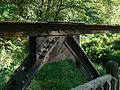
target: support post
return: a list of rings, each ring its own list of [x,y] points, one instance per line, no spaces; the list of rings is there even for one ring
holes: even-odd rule
[[[43,43],[41,45],[38,41],[37,43],[37,38],[42,38],[40,37],[32,37],[34,36],[30,37],[29,45],[30,53],[28,59],[24,61],[21,65],[14,73],[11,77],[7,84],[6,85],[4,89],[5,90],[26,90],[29,85],[31,81],[34,77],[35,75],[38,71],[39,70],[48,62],[49,58],[50,55],[53,50],[56,46],[59,40],[59,38],[57,37],[49,38],[49,37],[45,39]]]
[[[8,82],[7,83],[5,87],[4,86],[4,90],[23,90],[27,87],[28,81],[27,83],[26,81],[27,84],[25,84],[25,79],[27,81],[27,80],[30,81],[28,78],[29,78],[29,76],[28,72],[32,66],[36,61],[36,37],[32,36],[33,37],[29,37],[29,52],[30,52],[28,57],[24,60],[20,67],[19,66],[17,70],[15,70],[15,71]]]
[[[119,78],[119,64],[117,62],[113,61],[109,61],[106,66],[106,72],[107,74],[111,74],[113,78],[112,77],[111,86],[112,90],[119,90],[119,81],[120,83]]]
[[[65,45],[72,54],[76,59],[77,61],[78,59],[79,64],[78,62],[79,66],[81,64],[85,71],[84,74],[86,74],[87,77],[85,77],[89,80],[92,80],[99,77],[100,76],[96,69],[94,67],[89,59],[79,45],[72,36],[68,36],[65,40],[64,43]]]

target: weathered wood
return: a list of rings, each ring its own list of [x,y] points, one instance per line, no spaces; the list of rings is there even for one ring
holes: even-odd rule
[[[30,76],[28,72],[29,70],[33,65],[36,61],[36,37],[29,37],[29,41],[30,49],[29,47],[30,54],[29,55],[23,62],[19,67],[19,69],[18,67],[16,71],[15,69],[15,71],[8,82],[7,83],[3,89],[4,90],[25,90],[23,89],[24,87],[23,86],[27,87],[25,86],[28,84],[25,84],[26,79],[30,78],[29,79],[30,82],[32,80],[30,80],[32,76],[31,74]]]
[[[118,72],[120,75],[120,66],[118,69],[119,72]]]
[[[57,44],[59,40],[59,37],[53,37],[52,39],[48,38],[51,40],[44,40],[46,41],[45,45],[43,42],[39,49],[40,51],[35,50],[37,49],[36,46],[36,38],[38,37],[34,37],[29,40],[33,40],[31,41],[30,42],[31,46],[30,51],[31,51],[29,55],[31,57],[26,61],[24,61],[20,67],[19,67],[17,71],[13,72],[15,73],[13,74],[8,82],[5,87],[4,90],[25,90],[29,85],[31,81],[37,72],[39,70],[48,62],[48,58],[50,54],[54,48]],[[36,57],[36,53],[37,55],[39,52],[39,56]],[[36,60],[33,60],[34,59]]]
[[[118,80],[119,80],[118,75],[119,75],[119,64],[116,62],[115,61],[109,61],[106,66],[106,72],[107,74],[111,74],[113,78],[114,77],[112,81],[112,90],[115,90],[116,89],[116,90],[119,90],[119,84],[118,85],[119,81]],[[116,84],[117,84],[117,85]],[[116,85],[116,86],[115,85]]]
[[[65,59],[69,60],[70,59],[75,60],[75,59],[72,54],[71,54],[63,43],[63,42],[66,37],[67,36],[61,36],[60,38],[59,36],[59,41],[53,50],[50,54],[49,58],[47,63],[58,62],[58,61],[67,60]],[[55,37],[56,36],[48,36],[44,37],[37,37],[37,43],[38,47],[37,45],[37,51],[40,46],[41,48],[42,43],[46,43],[45,42],[47,38],[48,40]]]
[[[105,75],[96,79],[93,80],[89,82],[84,84],[70,90],[91,90],[93,88],[96,90],[99,86],[103,86],[106,82],[107,81],[111,81],[112,80],[112,76],[110,74],[106,74],[108,75]],[[100,90],[103,89],[102,87]]]
[[[95,86],[94,88],[91,84],[87,83],[86,84],[80,87],[77,87],[70,90],[95,90]]]
[[[118,80],[114,77],[112,77],[111,86],[111,90],[119,90],[117,88],[117,84]]]
[[[110,81],[106,81],[105,86],[104,84],[104,89],[107,90],[111,90],[111,82]]]
[[[110,74],[114,77],[118,78],[118,74],[119,72],[118,67],[119,69],[119,64],[114,61],[109,61],[106,66],[106,73],[109,74]]]
[[[100,77],[89,82],[84,84],[70,90],[88,90],[92,89],[99,90],[120,90],[120,82],[119,84],[120,80],[120,75],[118,74],[119,72],[118,67],[119,69],[119,67],[118,63],[117,63],[113,61],[109,61],[107,64],[106,69],[106,71],[108,75],[103,75],[105,76]]]
[[[11,89],[9,89],[9,87],[8,86],[6,90],[12,90],[14,86],[14,90],[24,89],[27,87],[30,81],[38,69],[41,69],[43,65],[49,62],[51,62],[61,59],[73,59],[75,58],[80,61],[79,59],[82,57],[83,63],[86,58],[85,54],[82,53],[80,58],[79,52],[74,52],[78,50],[73,48],[78,45],[74,43],[74,45],[70,46],[69,50],[72,47],[71,53],[72,51],[74,56],[74,58],[71,54],[65,47],[63,44],[64,40],[64,38],[68,35],[78,35],[84,33],[95,33],[100,32],[98,33],[111,32],[120,32],[120,26],[108,25],[92,25],[80,23],[62,22],[43,22],[37,23],[39,22],[34,23],[22,22],[0,22],[0,37],[22,36],[39,36],[41,37],[42,38],[37,37],[37,43],[36,42],[36,38],[34,41],[33,39],[34,48],[32,48],[32,46],[30,51],[34,51],[30,53],[30,57],[35,57],[33,58],[32,58],[30,63],[28,62],[24,64],[23,63],[23,67],[17,71],[15,73],[12,79],[12,81],[8,82],[13,84],[9,84],[9,85]],[[71,90],[94,90],[99,89],[97,90],[102,90],[104,89],[103,85],[105,84],[105,89],[119,90],[118,89],[118,87],[120,87],[119,83],[120,81],[117,81],[120,79],[118,75],[118,64],[112,61],[107,64],[107,73],[111,75],[106,75],[102,77],[96,78],[100,75],[95,72],[94,68],[88,67],[82,70],[84,71],[84,70],[88,71],[91,78],[89,79],[92,79],[97,78],[97,79],[80,86],[80,87]],[[43,45],[44,41],[48,41],[44,39],[50,39],[56,37],[61,36],[59,42],[57,41],[55,41],[51,46],[49,41],[49,45]],[[36,52],[36,49],[40,47],[41,49],[41,44],[44,48],[45,47],[43,51],[40,52],[43,54],[38,53],[39,51]],[[72,42],[68,40],[68,42],[64,43],[65,45],[70,44],[72,44]],[[84,64],[90,66],[90,64],[88,63]],[[33,63],[34,63],[34,65],[30,65]],[[50,46],[49,50],[47,47],[49,47]],[[87,69],[87,68],[91,68],[92,69]],[[79,66],[81,67],[80,63]],[[43,37],[40,36],[44,36],[45,37]],[[37,48],[36,45],[36,43],[37,44]],[[80,48],[78,47],[77,47],[78,49]],[[20,77],[19,78],[19,79],[16,78]],[[37,52],[37,56],[36,54]],[[28,76],[29,74],[29,78]]]
[[[91,33],[99,33],[114,32],[114,33],[116,32],[120,32],[120,26],[118,25],[114,26],[116,25],[99,25],[85,24],[81,23],[69,22],[30,22],[32,23],[24,22],[0,22],[0,36],[8,36],[6,35],[13,36],[26,36],[24,35],[33,36],[38,36],[53,35],[76,35],[86,33],[86,34]],[[22,32],[18,34],[14,33],[11,32],[13,32]],[[10,33],[7,33],[8,32]]]
[[[73,37],[69,36],[65,39],[64,43],[65,45],[75,58],[75,59],[79,61],[84,68],[84,71],[85,69],[88,75],[89,73],[89,77],[85,77],[89,80],[92,80],[99,77],[100,76],[98,72],[95,68],[94,66],[89,59],[85,53],[80,46]]]
[[[78,69],[79,69],[82,74],[83,72],[83,74],[88,80],[92,77],[88,74],[90,73],[86,70],[85,69],[82,65],[77,59],[75,63],[75,64]]]

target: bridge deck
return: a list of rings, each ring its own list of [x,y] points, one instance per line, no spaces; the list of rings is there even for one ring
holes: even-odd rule
[[[53,35],[71,35],[82,34],[97,33],[108,33],[106,32],[116,33],[120,32],[120,25],[104,25],[88,24],[81,23],[69,22],[33,22],[35,23],[31,22],[32,23],[28,22],[0,22],[0,36],[5,35],[9,32],[9,35],[17,32],[23,32],[20,34],[16,34],[14,35],[21,36],[38,36]]]

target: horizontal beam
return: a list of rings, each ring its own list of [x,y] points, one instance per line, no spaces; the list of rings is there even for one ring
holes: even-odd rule
[[[5,35],[8,31],[10,36],[12,34],[18,32],[20,32],[22,36],[26,35],[36,36],[55,35],[69,35],[82,34],[97,33],[102,33],[109,32],[116,33],[120,32],[120,25],[103,25],[87,24],[82,23],[66,22],[33,22],[35,23],[31,22],[32,23],[28,22],[0,22],[0,36]],[[20,34],[16,35],[19,36],[20,36]]]

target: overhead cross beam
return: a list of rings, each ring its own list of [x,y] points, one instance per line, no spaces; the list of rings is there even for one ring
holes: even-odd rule
[[[120,25],[102,25],[86,24],[82,23],[68,22],[36,22],[32,23],[28,22],[0,22],[0,36],[5,35],[6,32],[12,33],[15,32],[22,32],[21,34],[17,34],[17,36],[27,36],[25,35],[32,36],[44,36],[48,35],[46,36],[55,35],[71,35],[82,34],[97,33],[112,32],[113,32],[115,33],[120,32]]]

